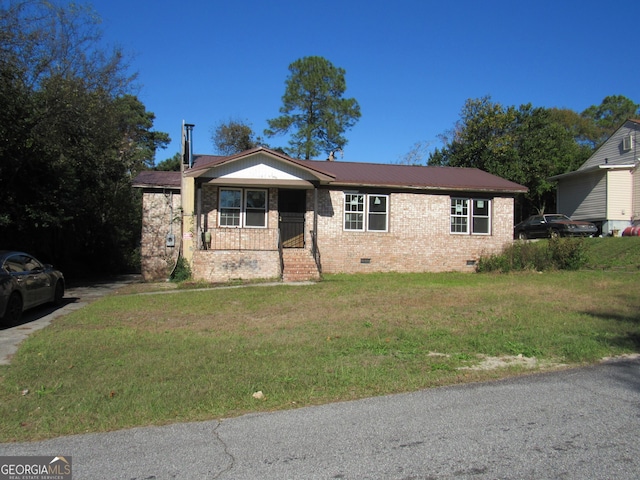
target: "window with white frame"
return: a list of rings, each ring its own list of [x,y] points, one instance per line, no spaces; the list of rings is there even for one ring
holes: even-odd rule
[[[268,191],[264,189],[219,188],[219,225],[222,227],[235,227],[266,228],[267,224],[267,215]]]
[[[346,192],[344,196],[344,229],[354,231],[377,231],[384,232],[388,231],[389,199],[389,195],[371,194],[366,194],[354,192]]]
[[[457,198],[451,197],[451,204],[450,219],[451,225],[450,232],[456,234],[489,235],[491,232],[491,201],[487,199]]]

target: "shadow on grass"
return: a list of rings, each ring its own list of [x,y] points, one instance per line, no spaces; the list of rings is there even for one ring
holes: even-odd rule
[[[581,312],[584,314],[597,319],[609,322],[614,322],[628,327],[625,332],[620,332],[620,334],[612,337],[608,337],[606,341],[611,344],[621,347],[631,349],[635,352],[640,353],[640,304],[636,304],[638,301],[636,295],[621,294],[616,296],[621,305],[631,306],[629,314],[599,310],[590,310]]]
[[[613,322],[623,325],[623,330],[616,335],[602,339],[603,342],[638,353],[640,353],[640,304],[637,304],[637,296],[622,294],[616,296],[621,305],[631,305],[630,314],[624,314],[598,310],[583,311],[584,314],[597,319],[609,322]],[[611,376],[631,390],[635,392],[640,392],[640,358],[631,356],[629,359],[616,360],[609,365]]]

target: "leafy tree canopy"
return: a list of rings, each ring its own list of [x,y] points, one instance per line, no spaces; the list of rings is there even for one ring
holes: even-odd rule
[[[119,47],[108,51],[101,45],[102,33],[99,28],[101,20],[91,6],[72,2],[66,4],[44,0],[17,0],[0,5],[0,26],[2,33],[0,40],[3,61],[9,61],[20,72],[22,80],[29,88],[37,87],[43,79],[55,76],[66,78],[81,78],[89,90],[103,89],[113,95],[127,93],[136,75],[128,74],[123,51]]]
[[[68,274],[89,268],[99,272],[116,271],[132,263],[140,235],[140,207],[138,195],[131,190],[131,179],[141,170],[151,167],[157,148],[163,148],[169,141],[168,134],[152,131],[154,116],[131,92],[133,79],[120,51],[108,52],[101,48],[97,17],[90,9],[73,4],[64,5],[43,0],[22,0],[0,7],[0,98],[4,104],[0,114],[0,186],[4,200],[0,206],[0,236],[4,247],[28,250],[65,268]]]
[[[269,128],[264,131],[268,137],[287,133],[293,130],[287,151],[290,155],[307,159],[343,148],[348,140],[343,136],[344,132],[352,128],[361,116],[359,103],[353,98],[342,98],[346,90],[345,70],[335,66],[323,57],[311,56],[299,59],[290,65],[283,101],[283,105],[280,109],[281,116],[268,120]]]
[[[234,119],[230,119],[227,123],[220,122],[214,130],[212,136],[212,141],[217,152],[222,155],[231,155],[257,147],[263,143],[261,138],[257,138],[250,125],[240,120]]]
[[[461,167],[475,167],[526,186],[530,191],[524,196],[521,207],[524,217],[534,210],[541,211],[555,206],[554,187],[545,178],[574,170],[582,164],[591,153],[591,149],[575,141],[580,134],[573,123],[574,117],[564,120],[564,114],[558,111],[532,107],[529,103],[518,107],[504,107],[487,96],[479,99],[468,99],[463,108],[460,117],[453,130],[443,135],[444,147],[435,150],[429,157],[428,164]]]
[[[182,154],[178,151],[175,155],[170,158],[164,160],[155,165],[153,170],[160,171],[180,171],[183,158]]]
[[[640,104],[635,103],[627,97],[619,95],[605,97],[600,105],[593,105],[586,109],[581,115],[584,118],[591,121],[593,126],[593,131],[591,140],[595,148],[608,139],[627,119],[640,117]]]

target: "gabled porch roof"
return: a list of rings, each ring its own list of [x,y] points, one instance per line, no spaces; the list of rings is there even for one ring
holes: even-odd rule
[[[252,185],[300,188],[313,188],[313,184],[328,184],[335,180],[335,177],[315,168],[307,162],[294,159],[275,151],[262,147],[253,149],[229,156],[194,155],[194,163],[192,168],[184,171],[185,176],[201,179],[204,183],[218,185]]]

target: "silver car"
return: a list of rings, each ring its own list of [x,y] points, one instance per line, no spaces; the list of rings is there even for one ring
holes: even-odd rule
[[[60,271],[55,269],[50,265],[45,265],[29,254],[17,251],[0,251],[0,326],[9,326],[19,321],[23,311],[47,303],[59,304],[64,296],[65,286],[64,276]]]

